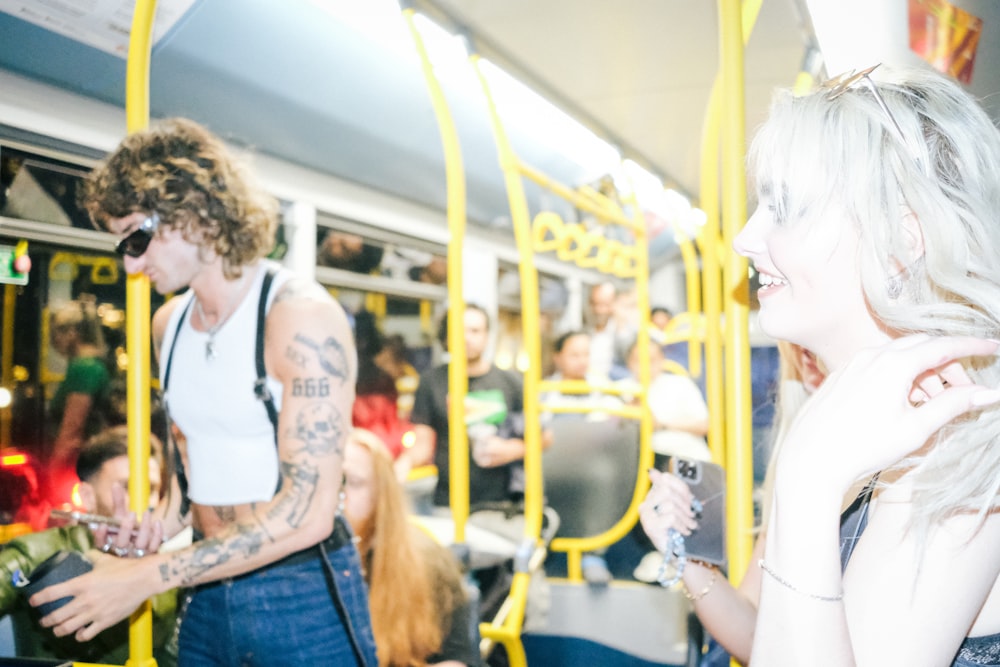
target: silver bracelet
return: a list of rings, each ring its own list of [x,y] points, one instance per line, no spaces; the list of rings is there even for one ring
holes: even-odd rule
[[[664,587],[671,587],[682,579],[687,560],[684,538],[675,528],[669,528],[667,532],[667,540],[665,553],[657,574],[657,582]],[[667,574],[670,563],[676,559],[677,563],[674,574],[668,578]]]
[[[760,568],[777,582],[795,593],[818,600],[828,602],[835,602],[840,601],[844,598],[842,592],[834,596],[829,596],[817,594],[801,590],[784,579],[766,565],[762,558],[757,562]]]

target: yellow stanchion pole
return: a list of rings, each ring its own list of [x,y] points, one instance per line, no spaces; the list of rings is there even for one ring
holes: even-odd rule
[[[455,544],[465,543],[465,525],[469,512],[469,462],[467,434],[463,426],[465,422],[464,398],[468,391],[468,379],[464,332],[464,311],[462,251],[464,246],[466,219],[466,195],[463,162],[457,132],[443,91],[435,75],[421,36],[414,22],[412,9],[405,9],[403,13],[421,60],[422,69],[438,124],[445,158],[447,197],[447,215],[449,234],[447,261],[449,312],[447,332],[448,348],[450,357],[448,371],[450,401],[448,408],[449,422],[452,426],[449,431],[450,502],[455,528]]]
[[[728,426],[726,454],[727,488],[736,492],[727,503],[728,553],[730,571],[738,577],[745,571],[752,552],[752,534],[753,511],[751,496],[752,482],[752,433],[750,417],[751,404],[748,323],[749,307],[747,260],[729,251],[724,262],[723,283],[725,302],[725,322],[727,397],[726,415]],[[722,171],[724,180],[723,215],[723,241],[727,250],[746,219],[745,154],[743,48],[743,33],[739,0],[719,0],[720,30],[720,61],[722,65],[723,114]]]
[[[143,274],[128,276],[126,299],[126,342],[128,351],[127,386],[127,405],[130,472],[129,497],[130,509],[140,517],[149,505],[150,405],[150,308],[149,279]],[[144,130],[149,123],[149,77],[152,29],[157,0],[136,0],[129,44],[126,74],[126,119],[128,133]],[[152,618],[151,603],[147,600],[133,614],[130,621],[130,656],[126,664],[130,667],[155,667],[156,662],[152,655]]]
[[[4,288],[3,320],[4,326],[2,348],[0,352],[0,377],[3,385],[13,392],[14,386],[13,359],[14,347],[13,343],[14,333],[14,323],[17,289],[14,285],[7,284]],[[12,446],[11,439],[11,428],[12,410],[10,405],[0,408],[0,450]]]

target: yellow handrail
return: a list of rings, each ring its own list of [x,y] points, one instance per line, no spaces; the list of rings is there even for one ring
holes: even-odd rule
[[[2,385],[13,393],[14,389],[13,357],[14,349],[13,341],[14,335],[14,323],[17,289],[15,285],[7,284],[4,289],[3,321],[4,325],[2,347],[0,351],[0,378],[2,378]],[[11,438],[12,403],[0,409],[0,450],[12,446]],[[43,348],[46,341],[42,340]]]
[[[465,526],[469,512],[469,445],[465,428],[465,397],[468,392],[468,381],[464,331],[464,312],[462,250],[464,246],[466,219],[466,197],[464,172],[460,143],[444,93],[436,77],[421,36],[414,22],[412,9],[404,9],[403,14],[420,57],[422,69],[440,131],[445,160],[447,195],[447,216],[449,232],[447,263],[449,310],[447,336],[450,358],[448,366],[449,395],[454,398],[448,402],[449,432],[450,503],[455,529],[454,543],[461,544],[465,543]]]
[[[541,332],[537,315],[539,307],[539,292],[537,271],[533,262],[524,260],[532,256],[533,250],[530,215],[518,168],[519,163],[507,138],[488,85],[479,67],[480,58],[474,54],[470,60],[484,90],[501,166],[504,173],[516,243],[521,260],[519,264],[522,313],[522,338],[527,358],[533,361],[524,372],[525,457],[524,466],[526,475],[524,544],[537,553],[540,540],[543,506],[541,478],[541,425],[538,411],[541,349]],[[520,635],[523,623],[530,573],[526,563],[521,563],[516,567],[508,602],[494,621],[480,625],[485,639],[501,641],[507,649],[512,665],[527,664]]]
[[[140,516],[149,505],[150,403],[150,298],[148,277],[142,273],[128,276],[126,299],[126,342],[129,356],[126,380],[130,470],[129,499],[130,509]],[[126,111],[127,131],[131,133],[144,130],[149,123],[149,74],[151,51],[151,36],[157,0],[137,0],[130,34],[126,74]],[[126,664],[130,667],[155,667],[156,662],[152,655],[152,617],[151,604],[148,599],[131,616],[129,636],[130,640],[130,656]]]
[[[727,393],[726,415],[728,427],[725,466],[730,499],[727,503],[727,544],[730,573],[737,581],[748,565],[753,547],[752,530],[753,521],[752,488],[753,484],[750,371],[748,328],[749,306],[747,259],[729,251],[724,262],[725,326]],[[723,114],[722,171],[724,179],[723,200],[723,241],[727,249],[746,220],[745,129],[745,106],[741,12],[739,0],[719,0],[721,67],[723,86]]]

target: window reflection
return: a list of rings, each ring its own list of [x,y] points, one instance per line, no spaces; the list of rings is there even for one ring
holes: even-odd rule
[[[86,229],[94,229],[87,213],[77,205],[77,197],[87,170],[76,165],[1,146],[0,151],[0,216]]]
[[[317,247],[317,265],[368,275],[378,275],[394,279],[438,285],[445,285],[447,281],[447,263],[444,255],[402,245],[372,240],[355,233],[331,229],[321,229],[318,234]]]

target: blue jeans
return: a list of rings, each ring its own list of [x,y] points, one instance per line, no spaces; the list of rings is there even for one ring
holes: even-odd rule
[[[178,663],[180,667],[228,667],[326,665],[358,665],[349,638],[332,602],[317,549],[315,558],[292,564],[279,564],[243,575],[198,587],[194,592],[181,622]],[[368,609],[367,591],[362,576],[357,552],[353,544],[349,544],[328,554],[336,576],[338,590],[368,665],[378,665]]]

